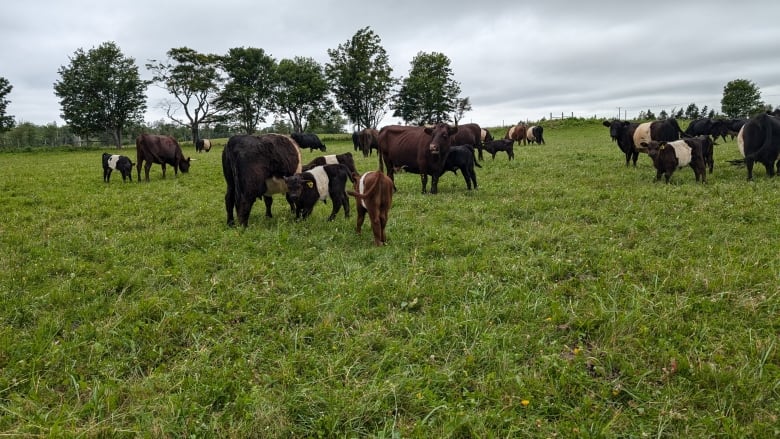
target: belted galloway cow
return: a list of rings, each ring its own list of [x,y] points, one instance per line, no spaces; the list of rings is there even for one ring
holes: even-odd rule
[[[136,144],[137,160],[136,164],[139,182],[141,179],[141,168],[143,164],[145,172],[145,180],[149,182],[149,172],[153,162],[161,165],[163,179],[166,175],[166,165],[171,165],[177,177],[179,169],[184,173],[188,173],[190,166],[190,157],[185,158],[181,148],[177,141],[173,137],[164,135],[141,134],[136,139]]]

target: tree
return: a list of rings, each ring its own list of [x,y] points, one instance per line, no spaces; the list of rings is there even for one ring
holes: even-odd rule
[[[455,109],[453,115],[453,119],[456,126],[462,118],[465,113],[472,110],[472,105],[471,107],[469,96],[464,98],[456,100]]]
[[[312,58],[296,57],[292,60],[286,59],[280,61],[277,70],[277,89],[274,95],[274,102],[277,113],[288,117],[295,132],[304,132],[307,128],[308,122],[311,115],[318,112],[325,114],[326,109],[333,106],[332,102],[327,97],[329,85],[324,75],[322,66]]]
[[[336,100],[338,104],[352,124],[359,128],[376,128],[385,115],[388,98],[396,80],[391,77],[392,69],[389,64],[389,59],[384,48],[380,44],[382,40],[368,27],[361,29],[347,42],[327,51],[331,61],[325,65],[325,72]]]
[[[269,113],[275,86],[275,79],[276,61],[261,48],[230,48],[226,56],[220,57],[220,64],[227,76],[226,84],[214,104],[226,115],[226,119],[237,122],[242,131],[248,134],[254,133],[259,123],[265,121],[265,117]]]
[[[420,125],[450,121],[450,114],[455,110],[460,89],[460,84],[451,78],[452,74],[449,58],[439,52],[427,53],[419,52],[412,61],[409,76],[403,79],[399,91],[394,97],[391,107],[395,110],[393,116],[401,117],[404,121]]]
[[[55,93],[60,99],[63,118],[76,134],[87,136],[94,134],[107,133],[114,142],[117,148],[121,148],[122,132],[130,124],[142,122],[146,107],[146,81],[141,80],[135,60],[124,56],[118,46],[113,42],[107,42],[86,52],[80,48],[70,60],[70,65],[60,67],[59,72],[61,79],[54,84]]]
[[[700,112],[698,106],[694,103],[690,103],[692,104],[689,104],[685,111],[685,118],[691,120],[698,119],[700,116]]]
[[[662,120],[666,120],[668,117],[668,113],[664,110],[662,109],[659,114],[659,119]]]
[[[729,118],[746,118],[763,110],[764,104],[761,99],[760,92],[755,84],[748,80],[742,79],[736,79],[728,83],[724,86],[723,95],[721,102],[721,109]]]
[[[7,100],[7,96],[11,91],[13,87],[7,79],[3,77],[0,77],[0,133],[7,131],[14,127],[15,123],[13,117],[6,114],[7,105],[11,102]]]
[[[186,47],[170,49],[167,53],[169,61],[165,63],[153,60],[145,66],[153,72],[153,82],[158,84],[172,94],[184,111],[186,120],[176,115],[175,103],[169,102],[163,103],[168,119],[180,125],[189,127],[193,141],[199,139],[199,125],[215,122],[218,118],[217,107],[212,103],[219,91],[223,80],[218,70],[219,56],[199,53]]]
[[[344,132],[344,127],[348,122],[344,117],[340,110],[331,102],[331,106],[329,108],[317,110],[310,114],[308,120],[308,126],[307,130],[316,133],[327,133],[331,134]]]

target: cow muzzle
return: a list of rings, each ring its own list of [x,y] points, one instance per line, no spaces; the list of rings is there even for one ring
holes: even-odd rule
[[[439,154],[439,146],[435,144],[430,144],[429,147],[429,152],[432,154]]]

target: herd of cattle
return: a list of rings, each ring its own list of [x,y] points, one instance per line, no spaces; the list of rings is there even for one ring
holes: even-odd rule
[[[331,199],[333,207],[328,220],[333,220],[341,209],[349,216],[349,195],[355,197],[358,213],[357,230],[359,234],[366,214],[370,217],[375,246],[386,244],[385,227],[395,188],[395,174],[402,171],[419,174],[423,193],[427,192],[428,177],[431,177],[430,193],[437,194],[439,177],[448,171],[461,172],[469,190],[478,188],[475,168],[483,158],[483,149],[494,157],[498,151],[506,152],[509,160],[514,158],[513,146],[515,142],[545,144],[542,127],[519,124],[509,128],[503,139],[494,140],[488,131],[473,123],[456,126],[440,123],[429,127],[385,126],[381,130],[367,129],[352,134],[354,148],[368,158],[376,149],[379,160],[379,170],[359,174],[351,152],[321,156],[306,164],[301,162],[301,148],[326,151],[326,147],[315,134],[294,134],[236,135],[229,139],[222,153],[222,167],[226,184],[225,203],[228,225],[233,226],[237,215],[239,225],[246,227],[253,204],[259,198],[263,197],[267,217],[271,217],[272,194],[284,193],[292,212],[300,219],[308,218],[317,202]],[[616,120],[602,122],[625,156],[625,164],[635,166],[639,153],[646,153],[653,160],[657,180],[664,176],[667,183],[675,170],[690,165],[698,181],[706,182],[707,170],[713,171],[713,146],[717,137],[735,136],[750,180],[754,163],[763,163],[769,176],[780,173],[780,111],[772,114],[760,114],[748,120],[730,120],[701,119],[693,122],[683,132],[675,119],[638,123]],[[164,179],[167,165],[172,166],[175,174],[188,172],[192,158],[185,157],[178,142],[170,136],[143,134],[136,139],[136,164],[125,156],[103,153],[104,182],[109,182],[112,170],[119,170],[123,179],[132,181],[132,167],[136,167],[139,182],[143,166],[147,182],[152,164],[161,164]],[[211,143],[206,139],[195,142],[197,152],[210,151]],[[347,180],[353,184],[353,190],[346,190]]]

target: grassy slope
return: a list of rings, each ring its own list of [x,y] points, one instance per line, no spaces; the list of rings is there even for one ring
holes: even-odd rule
[[[115,172],[110,185],[102,184],[98,151],[0,154],[0,265],[0,430],[15,435],[196,435],[285,437],[370,435],[427,437],[592,435],[605,436],[763,436],[778,434],[780,355],[778,351],[778,183],[758,171],[755,184],[745,182],[745,171],[724,163],[738,156],[734,142],[716,146],[716,168],[707,185],[696,184],[690,168],[676,172],[670,185],[653,182],[654,171],[644,155],[637,170],[623,167],[623,158],[601,125],[581,121],[546,127],[547,146],[516,146],[516,161],[508,162],[503,152],[477,170],[480,190],[468,192],[460,175],[443,176],[439,196],[421,195],[418,175],[401,174],[388,228],[389,247],[372,248],[369,228],[362,237],[354,234],[354,218],[325,222],[331,206],[318,206],[306,222],[293,222],[283,198],[275,197],[273,220],[264,218],[262,202],[255,205],[248,230],[226,228],[219,148],[198,156],[190,174],[164,180],[155,165],[150,184],[124,184]],[[358,170],[376,169],[376,158],[357,157]],[[351,150],[349,142],[329,143],[329,153]]]

